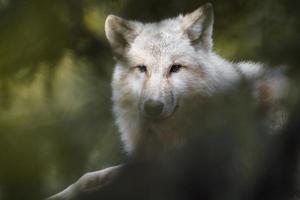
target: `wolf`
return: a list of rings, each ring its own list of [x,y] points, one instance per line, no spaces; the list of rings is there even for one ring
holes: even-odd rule
[[[112,80],[112,91],[113,111],[125,150],[130,157],[138,153],[140,144],[144,142],[143,135],[149,130],[156,135],[163,135],[165,131],[160,122],[171,118],[179,107],[183,106],[185,99],[195,96],[212,97],[217,94],[229,91],[242,80],[254,81],[255,94],[258,98],[263,97],[263,101],[278,99],[280,95],[279,91],[283,91],[284,79],[276,79],[276,85],[271,78],[260,81],[267,71],[261,63],[243,62],[233,63],[226,60],[213,51],[213,38],[212,40],[214,18],[212,5],[208,3],[193,12],[154,23],[148,23],[126,20],[114,15],[108,15],[105,24],[105,33],[112,49],[116,63]],[[123,165],[119,165],[95,172],[87,173],[65,190],[49,199],[70,199],[80,192],[107,183],[117,175]]]

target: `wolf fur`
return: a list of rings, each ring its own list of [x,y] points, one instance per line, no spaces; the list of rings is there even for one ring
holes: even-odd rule
[[[138,145],[142,139],[141,135],[149,123],[154,123],[172,116],[177,107],[183,105],[184,99],[196,95],[211,97],[218,93],[223,93],[234,87],[240,80],[258,80],[266,74],[266,70],[262,64],[248,62],[232,63],[222,58],[213,51],[213,42],[212,37],[214,16],[211,4],[206,4],[193,12],[185,15],[180,15],[176,18],[166,19],[156,23],[143,23],[135,21],[129,21],[113,15],[108,16],[105,23],[105,32],[114,54],[116,62],[112,83],[113,94],[112,98],[114,115],[126,151],[130,156],[137,152]],[[114,167],[84,176],[64,191],[49,199],[70,199],[77,192],[93,186],[99,185],[99,179],[110,180],[102,177],[110,177],[119,171],[120,167]],[[255,93],[259,98],[262,85],[267,83],[267,90],[274,94],[283,90],[284,79],[275,79],[283,84],[272,84],[270,78],[268,81],[256,82],[253,87],[257,89]],[[145,107],[148,101],[159,103],[160,107],[156,116],[149,116]],[[160,134],[161,129],[158,124],[154,130]],[[152,109],[157,109],[157,105],[153,105]]]

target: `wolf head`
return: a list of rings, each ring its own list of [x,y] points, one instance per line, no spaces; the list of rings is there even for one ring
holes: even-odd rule
[[[117,62],[113,80],[113,99],[119,103],[127,106],[136,107],[144,116],[157,118],[158,117],[167,117],[172,114],[182,98],[200,90],[204,93],[209,90],[206,78],[209,62],[208,57],[212,49],[212,36],[213,12],[211,4],[206,4],[193,12],[185,15],[181,15],[172,19],[167,19],[157,23],[148,23],[146,24],[134,21],[129,21],[113,15],[108,16],[105,23],[105,32],[111,46]]]

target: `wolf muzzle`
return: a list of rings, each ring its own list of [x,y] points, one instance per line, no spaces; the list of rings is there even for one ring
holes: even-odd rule
[[[156,100],[153,100],[149,99],[151,100],[146,100],[144,103],[144,111],[147,116],[156,118],[157,117],[161,116],[162,112],[163,114],[164,107],[164,103],[160,101]]]

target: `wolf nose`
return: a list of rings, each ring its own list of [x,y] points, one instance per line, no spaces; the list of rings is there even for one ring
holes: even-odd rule
[[[146,114],[150,116],[155,117],[159,116],[162,112],[164,107],[164,104],[162,102],[153,100],[146,100],[144,104],[144,110]]]

